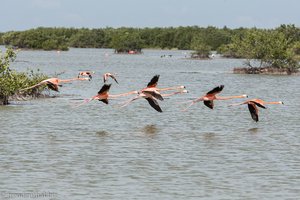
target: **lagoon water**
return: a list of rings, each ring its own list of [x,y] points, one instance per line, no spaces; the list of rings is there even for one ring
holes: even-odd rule
[[[18,51],[17,61],[12,64],[14,68],[19,70],[36,69],[51,76],[60,73],[59,78],[75,78],[80,70],[91,70],[96,72],[92,81],[65,83],[59,93],[49,92],[57,97],[14,102],[10,106],[0,106],[0,199],[23,199],[29,194],[52,193],[39,199],[212,199],[299,199],[300,195],[300,76],[244,75],[232,74],[232,68],[243,64],[243,60],[224,59],[217,57],[211,60],[194,60],[184,59],[190,51],[171,51],[145,50],[142,55],[115,55],[111,49],[72,49],[66,52],[44,51]],[[167,87],[177,85],[185,85],[190,93],[170,97],[159,103],[164,113],[158,113],[143,99],[136,101],[124,108],[119,108],[119,104],[131,97],[113,100],[107,105],[95,101],[78,108],[72,107],[84,99],[95,95],[103,84],[101,75],[105,72],[115,72],[120,85],[112,82],[110,93],[115,94],[143,88],[155,74],[160,74],[159,87]],[[215,110],[210,110],[201,103],[196,104],[187,111],[182,113],[182,104],[177,103],[199,97],[219,84],[224,84],[223,96],[246,94],[251,98],[261,98],[267,101],[283,101],[285,105],[268,105],[266,110],[260,109],[260,120],[257,124],[251,119],[247,106],[228,107],[228,104],[244,101],[241,99],[215,102]]]

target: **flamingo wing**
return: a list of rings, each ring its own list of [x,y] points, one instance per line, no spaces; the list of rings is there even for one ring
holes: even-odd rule
[[[143,93],[149,94],[155,98],[160,100],[163,101],[164,100],[161,94],[156,91],[143,91]]]
[[[160,75],[155,75],[147,85],[147,87],[156,87],[158,82],[159,78]]]
[[[250,112],[252,119],[257,122],[258,120],[259,122],[258,114],[258,110],[256,106],[256,104],[252,103],[248,103],[248,108]]]
[[[59,92],[58,87],[58,85],[51,83],[53,82],[47,81],[46,82],[46,83],[49,89],[53,90],[57,92]]]
[[[259,107],[266,109],[266,107],[262,104],[258,102],[254,101],[249,101],[252,103],[253,103]]]
[[[111,84],[104,84],[100,90],[99,90],[98,94],[103,94],[108,92],[111,86]]]
[[[221,92],[223,90],[224,86],[225,85],[222,85],[218,86],[213,89],[207,93],[207,95],[211,94],[215,94],[214,95]]]
[[[203,105],[205,105],[211,109],[213,109],[214,105],[213,101],[211,100],[206,100],[202,102],[205,104]]]
[[[158,103],[155,99],[148,97],[149,98],[144,98],[147,100],[151,107],[155,109],[156,111],[161,112],[162,112],[162,111]]]
[[[109,104],[108,99],[99,99],[99,101],[104,102],[102,103],[108,104],[108,102]]]

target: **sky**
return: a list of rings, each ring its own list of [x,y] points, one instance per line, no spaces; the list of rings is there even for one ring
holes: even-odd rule
[[[283,24],[293,24],[300,28],[300,0],[0,0],[0,32],[26,30],[39,27],[69,27],[80,28],[131,27],[138,28],[193,26],[205,27],[209,26],[235,28],[243,27],[248,28],[254,27],[261,28],[275,28]]]

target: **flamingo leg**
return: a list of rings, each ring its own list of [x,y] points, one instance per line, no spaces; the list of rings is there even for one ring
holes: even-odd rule
[[[202,97],[191,101],[191,103],[184,109],[181,111],[185,111],[190,107],[196,103],[200,101],[203,101],[204,99]],[[188,102],[190,102],[189,100]],[[187,103],[187,102],[186,101],[186,103]]]
[[[236,106],[244,104],[244,102],[242,103],[229,104],[228,106]]]
[[[73,108],[77,108],[83,105],[88,103],[94,99],[95,98],[88,98],[90,99],[86,99],[81,103],[80,103],[75,106],[73,106]]]
[[[141,98],[141,96],[137,96],[127,101],[120,106],[121,108],[126,106],[133,101],[137,100],[137,99]]]
[[[188,105],[185,109],[181,110],[184,112],[185,111],[194,104],[197,103],[193,101],[192,103]]]

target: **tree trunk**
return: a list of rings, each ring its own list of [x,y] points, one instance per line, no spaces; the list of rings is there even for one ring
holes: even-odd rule
[[[0,98],[0,105],[8,105],[9,104],[8,99],[8,97],[6,96],[4,96]]]

